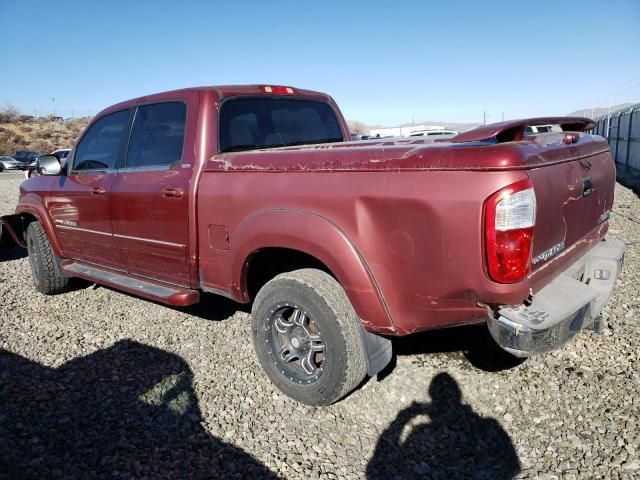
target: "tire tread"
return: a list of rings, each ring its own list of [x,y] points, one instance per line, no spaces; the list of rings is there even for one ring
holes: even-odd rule
[[[69,279],[61,270],[58,263],[58,259],[41,224],[36,221],[30,223],[27,229],[27,236],[35,236],[35,246],[38,250],[40,262],[40,274],[38,278],[34,278],[34,282],[38,291],[47,295],[51,295],[66,292],[69,287]]]

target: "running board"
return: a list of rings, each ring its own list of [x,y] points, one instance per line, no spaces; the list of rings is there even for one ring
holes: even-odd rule
[[[69,277],[77,277],[120,290],[148,299],[173,306],[185,306],[194,304],[199,301],[199,291],[166,284],[143,279],[121,272],[117,272],[101,267],[93,266],[73,261],[62,261],[61,268]]]

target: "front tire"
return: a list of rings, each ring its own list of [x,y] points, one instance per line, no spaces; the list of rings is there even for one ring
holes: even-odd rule
[[[252,326],[254,345],[259,362],[270,380],[285,394],[302,403],[309,405],[328,405],[340,399],[357,387],[366,375],[366,360],[359,319],[340,284],[332,277],[323,271],[312,269],[303,269],[280,274],[264,285],[257,295],[252,310]]]
[[[51,246],[47,236],[42,226],[39,222],[35,221],[28,225],[26,235],[26,240],[30,264],[31,266],[34,285],[39,292],[48,295],[57,294],[67,291],[69,287],[69,278],[62,271],[59,266],[59,259],[54,252]]]

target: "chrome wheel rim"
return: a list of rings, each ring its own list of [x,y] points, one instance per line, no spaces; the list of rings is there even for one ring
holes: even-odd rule
[[[296,305],[288,303],[280,303],[273,307],[265,324],[265,342],[274,364],[280,373],[291,381],[300,384],[310,384],[318,380],[326,365],[326,347],[318,325],[311,317],[306,310]]]

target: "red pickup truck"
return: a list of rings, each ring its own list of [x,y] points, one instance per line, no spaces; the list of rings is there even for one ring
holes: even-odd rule
[[[391,336],[474,323],[486,323],[497,343],[513,355],[525,356],[557,348],[583,328],[597,329],[600,313],[610,296],[623,260],[624,243],[605,239],[614,196],[615,168],[605,139],[585,133],[594,126],[590,119],[557,117],[510,121],[480,127],[445,140],[410,139],[352,143],[344,120],[331,97],[321,93],[284,86],[218,86],[165,92],[117,104],[98,114],[79,139],[63,167],[55,156],[43,156],[38,163],[39,176],[23,182],[16,214],[3,219],[7,237],[27,246],[36,289],[47,295],[65,291],[71,277],[83,278],[166,304],[182,306],[197,303],[202,292],[212,292],[252,306],[253,341],[258,358],[267,375],[286,394],[306,404],[328,404],[346,395],[368,375],[375,375],[391,360]],[[563,132],[525,135],[527,126],[559,124]]]

